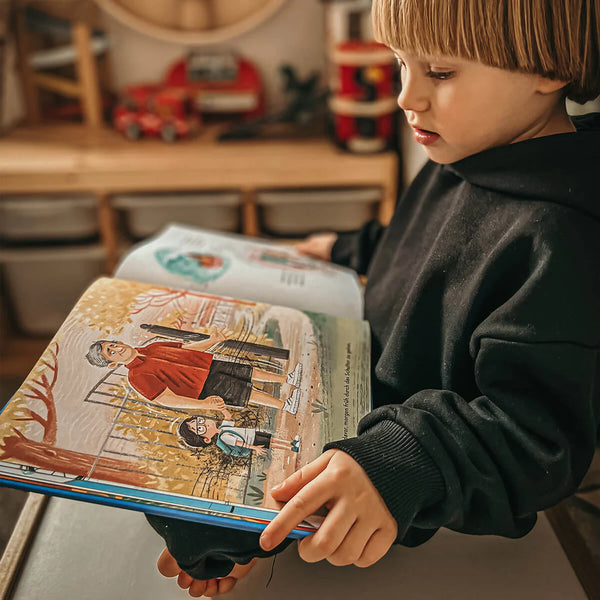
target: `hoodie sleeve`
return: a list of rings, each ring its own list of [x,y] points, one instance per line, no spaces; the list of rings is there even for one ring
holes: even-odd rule
[[[338,237],[332,249],[332,255],[331,259],[334,263],[351,268],[361,275],[365,275],[369,265],[382,234],[385,230],[384,226],[376,220],[371,220],[358,230],[350,232],[346,232],[338,233]]]
[[[426,540],[441,526],[471,534],[495,534],[514,538],[526,534],[534,525],[537,511],[548,508],[574,492],[587,469],[594,451],[598,421],[598,391],[596,382],[600,364],[598,349],[567,343],[528,344],[492,339],[483,339],[477,356],[476,369],[482,395],[470,401],[448,390],[422,390],[402,404],[384,406],[372,412],[361,421],[357,437],[328,444],[327,448],[338,448],[350,454],[366,471],[399,524],[399,542],[412,546]]]
[[[553,506],[577,490],[595,452],[600,416],[600,273],[594,260],[600,249],[595,221],[569,214],[570,224],[563,221],[544,236],[557,235],[552,244],[544,244],[542,237],[524,252],[510,252],[509,270],[503,262],[488,257],[489,270],[482,269],[476,286],[461,285],[454,302],[471,306],[472,325],[464,338],[454,336],[448,325],[438,333],[448,357],[452,344],[468,343],[468,358],[456,368],[452,380],[463,383],[445,389],[420,387],[403,397],[392,387],[379,381],[374,390],[375,409],[360,422],[358,436],[327,445],[348,452],[366,471],[399,524],[399,542],[410,545],[424,541],[442,526],[466,533],[520,537],[534,526],[537,512]],[[396,338],[387,339],[383,356],[375,366],[375,372],[389,379],[402,376],[407,350]],[[514,277],[518,265],[523,265],[523,278],[515,279],[514,287],[507,288],[507,271]],[[399,327],[390,327],[391,335],[404,336]],[[464,333],[464,318],[455,329]],[[419,369],[419,362],[412,361],[409,368]],[[467,288],[475,289],[476,298]]]

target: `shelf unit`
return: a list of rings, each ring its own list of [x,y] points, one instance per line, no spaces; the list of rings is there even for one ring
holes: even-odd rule
[[[111,273],[118,259],[120,241],[112,195],[134,192],[233,190],[241,192],[242,232],[254,237],[260,234],[257,201],[257,190],[284,189],[377,187],[382,191],[378,212],[379,219],[386,224],[391,217],[397,197],[398,156],[392,152],[370,155],[357,155],[340,151],[326,138],[305,138],[290,140],[252,140],[221,143],[217,141],[219,126],[208,126],[199,136],[169,145],[155,138],[131,143],[110,128],[90,128],[76,123],[19,127],[0,139],[0,194],[22,195],[24,203],[28,194],[88,193],[96,197],[100,236],[107,255],[106,273]],[[7,361],[8,350],[14,342],[0,332],[0,375],[13,374],[15,368],[4,365],[33,363],[36,358],[30,344],[18,344],[19,361]]]

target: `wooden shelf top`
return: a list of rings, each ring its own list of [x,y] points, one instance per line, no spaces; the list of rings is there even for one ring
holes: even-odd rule
[[[0,193],[27,193],[61,191],[113,192],[135,190],[186,189],[195,188],[212,189],[337,186],[384,185],[396,176],[397,158],[393,152],[366,156],[343,152],[325,138],[306,138],[290,140],[252,140],[220,143],[216,139],[219,129],[207,126],[197,138],[167,144],[160,139],[145,139],[132,143],[111,128],[91,129],[78,124],[19,127],[0,140]]]

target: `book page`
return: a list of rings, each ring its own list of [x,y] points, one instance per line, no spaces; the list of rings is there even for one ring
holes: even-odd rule
[[[115,272],[115,277],[138,281],[293,307],[304,310],[357,319],[362,319],[362,296],[360,284],[355,273],[348,269],[298,254],[294,249],[284,245],[234,234],[219,233],[180,225],[170,225],[155,237],[138,245],[125,256]]]
[[[319,455],[326,442],[355,435],[358,420],[370,409],[369,372],[369,331],[366,323],[287,308],[108,278],[96,281],[78,302],[30,374],[0,415],[0,480],[7,485],[149,512],[249,529],[263,526],[275,516],[277,507],[268,490]],[[296,537],[316,529],[318,518],[303,523],[295,532]]]

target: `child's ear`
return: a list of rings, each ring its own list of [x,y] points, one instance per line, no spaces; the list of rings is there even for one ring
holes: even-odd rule
[[[538,79],[537,91],[542,94],[551,94],[556,92],[567,86],[569,82],[560,80],[547,78],[548,77],[539,76]]]
[[[117,367],[118,365],[118,363],[114,362],[110,362],[108,366],[109,366],[110,369],[113,369]]]
[[[212,437],[203,436],[203,440],[208,444],[211,443],[212,439]]]

